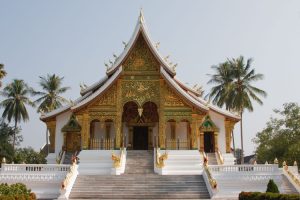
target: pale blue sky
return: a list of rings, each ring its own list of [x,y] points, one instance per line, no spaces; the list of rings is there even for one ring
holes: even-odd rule
[[[64,1],[0,0],[0,62],[5,64],[8,75],[4,80],[5,84],[15,78],[24,79],[30,86],[37,88],[38,76],[54,73],[65,77],[64,84],[73,88],[64,95],[73,100],[79,96],[79,84],[83,82],[89,85],[95,82],[105,75],[104,62],[111,58],[113,53],[119,54],[123,48],[122,41],[128,41],[133,31],[141,6],[143,8],[149,31],[154,41],[160,41],[161,45],[160,50],[163,55],[171,55],[170,59],[174,62],[178,62],[177,73],[179,79],[192,85],[197,83],[202,85],[207,93],[210,87],[206,84],[208,80],[207,74],[212,72],[210,66],[222,62],[228,57],[236,57],[240,55],[254,58],[253,66],[256,71],[265,75],[265,79],[256,85],[269,93],[262,106],[255,105],[254,113],[246,113],[244,121],[245,145],[246,154],[252,153],[254,149],[251,139],[264,127],[266,122],[272,114],[272,109],[281,107],[284,102],[300,102],[300,95],[299,91],[300,79],[299,59],[300,55],[300,1],[273,0],[267,1],[258,0],[244,1],[237,0],[203,1],[174,0],[140,1],[100,1],[96,0],[82,1],[74,0]],[[37,149],[45,142],[45,127],[39,118],[34,109],[30,109],[30,122],[21,124],[24,138],[23,146],[32,146]],[[236,140],[239,147],[239,125],[235,129]]]

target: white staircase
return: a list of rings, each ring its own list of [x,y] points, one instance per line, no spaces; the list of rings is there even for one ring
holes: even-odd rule
[[[206,153],[208,161],[208,165],[218,165],[218,160],[217,162],[216,154],[214,153]]]
[[[82,150],[79,155],[79,166],[78,170],[80,175],[105,175],[116,174],[116,170],[114,167],[112,159],[112,150]],[[114,150],[114,154],[119,156],[121,152],[118,150]],[[121,166],[125,168],[125,164]]]
[[[165,167],[160,170],[159,174],[166,175],[201,175],[203,171],[203,160],[202,156],[199,152],[198,150],[167,150],[168,157],[165,161]],[[162,154],[166,153],[165,152],[164,150],[160,150],[161,155]]]

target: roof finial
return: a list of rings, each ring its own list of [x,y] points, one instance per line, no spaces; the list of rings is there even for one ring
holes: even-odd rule
[[[139,22],[142,23],[144,23],[144,18],[143,9],[141,6],[140,11]]]

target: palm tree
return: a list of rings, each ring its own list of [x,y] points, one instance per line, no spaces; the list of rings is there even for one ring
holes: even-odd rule
[[[35,103],[39,103],[38,110],[38,112],[46,112],[46,113],[56,109],[62,106],[63,104],[68,102],[69,101],[64,98],[65,97],[59,96],[64,93],[69,89],[71,88],[67,87],[62,87],[62,82],[64,78],[65,77],[61,77],[54,75],[56,74],[50,75],[48,73],[46,77],[39,77],[40,79],[39,84],[41,87],[43,91],[34,92],[35,95],[42,96],[33,102]]]
[[[221,107],[225,104],[226,109],[230,111],[230,107],[229,104],[227,104],[226,100],[227,92],[233,79],[231,75],[231,68],[228,61],[226,62],[218,64],[220,65],[215,65],[211,67],[215,72],[215,74],[210,74],[208,75],[212,78],[208,81],[208,84],[214,84],[217,86],[212,87],[210,92],[205,98],[209,97],[209,102],[212,97],[212,102],[220,107]],[[232,130],[233,144],[234,150],[235,148],[235,143],[233,131]]]
[[[23,80],[15,79],[11,83],[6,86],[1,93],[1,95],[7,99],[3,100],[0,104],[0,107],[4,108],[4,110],[2,116],[3,118],[8,120],[8,122],[14,121],[14,125],[15,131],[13,137],[13,150],[15,150],[15,142],[16,138],[17,126],[19,122],[23,121],[25,122],[29,120],[29,116],[26,107],[26,105],[34,106],[34,103],[29,99],[28,95],[31,94],[31,90],[32,90]]]
[[[0,62],[0,88],[2,85],[1,79],[3,79],[6,75],[7,74],[5,70],[4,69],[4,64],[1,64]]]
[[[231,74],[231,70],[230,66],[228,62],[225,62],[218,65],[215,65],[211,67],[215,72],[215,74],[210,74],[208,75],[212,78],[208,81],[208,84],[214,84],[217,86],[212,87],[210,93],[205,97],[209,97],[209,99],[213,98],[213,103],[221,107],[225,104],[227,110],[231,109],[230,108],[226,101],[227,93],[228,90],[233,80]]]
[[[218,73],[212,76],[209,83],[219,83],[219,85],[213,87],[211,92],[209,96],[214,98],[213,100],[220,106],[226,105],[226,109],[238,112],[241,118],[240,122],[241,142],[241,146],[242,152],[244,151],[243,144],[243,113],[245,109],[251,112],[253,111],[252,99],[261,105],[264,104],[263,103],[259,96],[266,97],[268,93],[252,85],[253,82],[264,79],[262,74],[256,74],[254,69],[251,69],[251,65],[253,61],[251,58],[244,62],[244,58],[245,57],[241,56],[236,59],[227,60],[226,62],[220,65],[227,65],[226,69],[228,69],[228,73],[224,73],[222,74]],[[219,78],[224,82],[215,81],[215,77]],[[243,163],[243,155],[242,159],[241,163]]]
[[[43,90],[38,92],[34,91],[34,95],[42,96],[33,102],[39,104],[37,111],[41,113],[46,112],[46,113],[56,109],[60,107],[65,103],[69,101],[67,100],[61,96],[60,95],[66,92],[69,88],[70,87],[62,87],[62,85],[63,77],[56,76],[55,74],[51,75],[47,74],[47,76],[45,77],[39,77],[40,79],[39,84]],[[46,126],[46,137],[47,151],[49,154],[48,139],[48,130]]]

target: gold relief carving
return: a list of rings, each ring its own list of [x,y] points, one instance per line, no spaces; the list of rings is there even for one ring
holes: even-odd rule
[[[82,149],[88,149],[88,144],[90,129],[89,117],[90,117],[88,112],[84,111],[86,112],[80,112],[80,114],[76,113],[76,117],[78,120],[79,125],[80,123],[81,129],[81,139]]]
[[[89,119],[91,123],[93,120],[99,120],[101,122],[105,122],[107,120],[112,120],[114,123],[116,116],[114,115],[110,115],[104,116],[98,115],[94,115],[89,117],[91,118]]]
[[[234,128],[234,126],[236,122],[228,120],[225,120],[225,128],[226,144],[226,153],[230,153],[231,151],[231,134]]]
[[[167,87],[166,89],[165,100],[165,106],[184,106],[184,105],[183,101],[179,98],[178,97],[171,89],[172,88]]]
[[[144,59],[143,58],[139,58],[139,57],[135,59],[134,58],[133,64],[133,68],[134,66],[135,70],[141,69],[145,63]]]
[[[116,137],[116,147],[118,150],[121,146],[121,137],[122,131],[121,133],[122,127],[122,112],[123,108],[121,102],[122,104],[122,98],[123,100],[122,93],[122,80],[119,79],[117,82],[117,100],[116,107],[117,111],[115,119]]]
[[[156,71],[158,72],[159,67],[159,63],[158,62],[151,52],[149,48],[142,35],[141,34],[138,38],[134,47],[130,53],[128,59],[124,62],[123,67],[124,65],[124,71]]]
[[[172,120],[176,120],[174,121],[179,122],[185,120],[186,120],[190,122],[192,121],[192,119],[191,115],[184,115],[184,113],[181,113],[176,112],[172,113],[167,113],[170,114],[165,116],[165,121]]]
[[[90,112],[89,115],[90,117],[89,118],[90,122],[94,120],[97,120],[105,122],[103,121],[108,120],[110,120],[115,121],[116,119],[116,112],[109,112],[98,111],[94,112]]]
[[[199,129],[200,123],[202,122],[205,115],[193,114],[192,115],[191,131],[192,147],[193,149],[197,149],[198,147],[197,140],[197,136],[198,138],[200,134]],[[200,147],[201,149],[201,145],[200,143]],[[201,140],[200,141],[201,143]]]
[[[129,101],[136,101],[141,107],[145,102],[150,101],[155,102],[157,103],[159,99],[159,88],[158,81],[123,81],[122,84],[122,92],[121,90],[123,104]]]
[[[109,90],[98,99],[94,105],[115,105],[116,103],[116,85],[113,85],[111,89]]]
[[[215,152],[218,152],[218,148],[219,150],[218,145],[218,132],[214,132],[215,144]]]
[[[164,81],[161,79],[159,83],[160,84],[159,86],[161,97],[159,103],[159,135],[158,136],[159,146],[162,150],[163,149],[166,147],[165,144],[165,137],[166,139],[165,132],[165,125],[166,123],[164,113],[164,98],[163,98],[165,94],[164,85]]]

